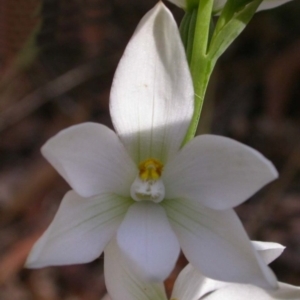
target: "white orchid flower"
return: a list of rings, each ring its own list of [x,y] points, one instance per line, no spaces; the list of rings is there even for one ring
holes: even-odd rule
[[[181,272],[175,282],[171,298],[171,300],[243,300],[247,299],[264,300],[300,300],[300,287],[290,285],[279,282],[277,290],[265,290],[253,285],[237,284],[225,282],[217,281],[206,277],[189,264]],[[101,300],[168,300],[166,294],[165,289],[163,284],[148,284],[144,282],[134,274],[127,263],[115,241],[113,241],[107,248],[107,257],[105,261],[106,283],[108,294]],[[275,243],[253,242],[256,249],[267,265],[279,256],[283,252],[284,248],[282,245]]]
[[[117,69],[112,86],[110,102],[110,112],[117,134],[101,124],[87,123],[74,126],[62,131],[48,141],[42,148],[42,153],[71,186],[73,190],[66,194],[51,225],[34,246],[26,262],[27,267],[36,268],[52,265],[63,265],[89,262],[99,257],[111,239],[116,235],[117,243],[141,277],[146,280],[162,281],[171,273],[181,248],[190,262],[207,276],[219,280],[250,283],[268,287],[276,286],[276,279],[254,250],[241,223],[232,208],[243,202],[263,186],[277,177],[277,172],[271,163],[255,150],[225,137],[205,135],[196,138],[180,149],[183,140],[193,114],[193,88],[188,66],[176,23],[167,8],[160,2],[142,19],[128,45]]]
[[[284,4],[293,0],[263,0],[259,7],[258,7],[257,11],[259,11],[271,9]],[[214,0],[213,11],[214,14],[218,14],[223,8],[227,2],[227,0]],[[181,7],[181,8],[185,9],[187,5],[187,0],[168,0],[177,6]]]

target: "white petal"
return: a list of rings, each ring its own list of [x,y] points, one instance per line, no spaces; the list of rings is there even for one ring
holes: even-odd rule
[[[156,283],[150,284],[142,281],[140,277],[135,274],[124,257],[122,252],[114,239],[105,249],[104,264],[104,271],[106,287],[111,298],[115,300],[167,300],[163,283]]]
[[[135,267],[136,272],[140,275],[143,280],[155,282],[156,281],[162,281],[168,277],[174,267],[180,251],[180,247],[177,238],[170,225],[164,210],[159,204],[144,201],[135,204],[130,207],[118,231],[117,240],[120,247],[132,262]]]
[[[263,262],[250,242],[240,221],[233,210],[229,210],[219,211],[210,209],[187,200],[175,199],[177,200],[166,200],[161,203],[165,208],[170,221],[179,239],[181,247],[185,255],[191,264],[198,269],[206,276],[216,280],[243,283],[255,284],[267,288],[276,287],[276,279],[272,272]]]
[[[269,264],[277,258],[282,254],[285,248],[285,247],[280,244],[271,242],[264,242],[256,241],[252,241],[252,243],[254,247],[258,252],[266,264]]]
[[[172,294],[171,299],[186,300],[196,300],[200,299],[200,297],[204,295],[203,291],[203,287],[208,279],[203,275],[189,263],[180,273],[177,278],[175,282]]]
[[[225,286],[232,285],[232,283],[214,280],[206,277],[202,274],[189,263],[180,273],[175,282],[171,299],[190,300],[197,300],[206,295],[212,292],[225,287]],[[269,263],[279,256],[283,251],[285,247],[277,243],[252,241],[255,248],[262,257],[266,263]],[[299,297],[299,288],[298,290],[293,286],[287,285],[287,289],[292,295],[297,291]],[[284,287],[283,289],[275,291],[276,295],[284,290],[286,291]]]
[[[300,298],[300,288],[299,286],[295,286],[279,282],[279,289],[275,291],[269,291],[270,295],[271,295],[274,297],[270,299],[276,299],[295,300],[299,300]]]
[[[292,0],[264,0],[261,4],[258,9],[258,11],[264,10],[271,9],[284,4],[291,1]]]
[[[231,284],[231,283],[220,281],[214,280],[206,277],[202,274],[189,263],[180,273],[175,282],[171,299],[173,298],[183,300],[197,300],[206,295],[212,292]],[[252,241],[252,243],[265,262],[269,263],[279,256],[283,251],[285,247],[277,243]],[[294,286],[287,286],[292,287],[292,291],[295,292]]]
[[[160,1],[152,10],[147,13],[138,26],[128,45],[116,71],[111,92],[110,111],[115,128],[129,152],[137,163],[152,157],[165,162],[167,158],[177,152],[185,135],[193,114],[194,96],[192,82],[184,50],[175,20],[170,12]]]
[[[237,205],[243,202],[266,184],[275,179],[278,175],[272,163],[255,150],[231,139],[219,136],[209,135],[203,135],[195,138],[182,149],[165,167],[163,174],[163,180],[165,184],[166,196],[167,199],[178,198],[187,198],[211,208],[216,209],[226,209]]]
[[[300,288],[295,286],[287,285],[288,284],[279,283],[279,289],[275,291],[270,291],[264,290],[258,287],[250,285],[246,285],[232,284],[218,290],[214,292],[205,298],[207,300],[243,300],[247,299],[264,300],[296,300],[300,300]]]
[[[52,265],[68,265],[88,262],[93,260],[100,256],[106,245],[115,233],[123,218],[128,208],[132,203],[131,201],[117,196],[108,194],[86,199],[81,197],[71,190],[65,196],[51,224],[42,236],[36,243],[30,253],[26,263],[26,267],[31,268],[38,268]]]
[[[137,173],[137,169],[133,162],[128,155],[124,147],[114,132],[108,128],[102,125],[94,123],[83,123],[85,124],[76,125],[62,131],[48,141],[42,148],[42,153],[78,194],[84,197],[90,197],[102,193],[113,193],[125,196],[130,196],[130,187]]]

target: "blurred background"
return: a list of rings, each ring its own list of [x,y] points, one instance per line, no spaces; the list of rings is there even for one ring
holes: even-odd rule
[[[109,93],[114,71],[125,47],[139,20],[157,1],[151,0],[0,0],[0,300],[99,300],[105,293],[103,270],[103,256],[90,264],[47,268],[36,270],[23,269],[24,262],[34,242],[46,228],[53,217],[63,196],[69,187],[40,154],[40,148],[47,139],[62,129],[74,124],[90,120],[111,126],[108,108]],[[244,204],[236,209],[252,239],[278,242],[288,247],[284,253],[272,266],[280,280],[300,286],[300,100],[300,2],[295,0],[290,3],[278,8],[256,14],[247,28],[219,61],[211,81],[198,133],[208,132],[231,137],[249,145],[260,151],[274,163],[280,172],[280,179],[266,187]],[[186,262],[182,256],[174,273],[165,283],[169,291],[177,274]],[[168,4],[179,22],[183,14],[178,7]]]

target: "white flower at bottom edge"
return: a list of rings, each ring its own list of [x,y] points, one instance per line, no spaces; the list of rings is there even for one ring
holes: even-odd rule
[[[290,285],[279,282],[279,288],[276,290],[265,290],[256,286],[243,284],[238,284],[218,281],[208,278],[203,275],[189,264],[180,273],[175,282],[171,298],[171,300],[257,300],[300,300],[300,287]],[[122,255],[122,253],[114,240],[107,248],[106,252],[107,256],[105,263],[106,278],[105,279],[107,288],[109,295],[107,295],[101,300],[167,300],[165,289],[163,284],[147,284],[137,277],[127,264]],[[275,243],[253,242],[256,249],[265,262],[270,263],[280,255],[285,248],[279,244]]]
[[[289,2],[293,0],[263,0],[259,7],[258,7],[257,11],[259,11],[271,9]],[[227,2],[227,0],[215,0],[214,2],[213,9],[213,13],[216,14],[220,13],[220,12],[223,8]],[[178,6],[184,9],[186,8],[187,4],[187,0],[169,0],[169,1]]]
[[[190,262],[207,276],[219,280],[256,284],[266,287],[276,287],[276,278],[254,250],[241,223],[232,208],[246,200],[263,186],[277,177],[277,172],[271,163],[255,150],[227,138],[210,135],[199,136],[180,149],[182,143],[193,114],[194,92],[188,66],[176,23],[167,8],[160,2],[142,19],[128,45],[115,74],[110,96],[110,112],[117,134],[103,125],[92,123],[76,125],[62,131],[48,141],[42,148],[42,153],[71,186],[73,190],[66,194],[52,223],[34,246],[26,262],[28,268],[37,268],[52,265],[64,265],[89,262],[99,257],[110,240],[116,235],[118,244],[142,279],[161,282],[169,275],[175,265],[181,248]]]

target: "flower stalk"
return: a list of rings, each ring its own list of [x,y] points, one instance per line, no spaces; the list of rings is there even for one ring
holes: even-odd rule
[[[251,19],[260,5],[262,4],[263,0],[240,0],[242,1],[231,0],[227,1],[221,12],[215,27],[213,31],[213,22],[212,18],[215,13],[214,8],[215,0],[202,0],[197,7],[193,7],[192,9],[188,9],[181,25],[181,34],[192,76],[195,93],[195,105],[193,117],[184,140],[183,145],[192,139],[196,132],[199,121],[208,84],[215,65],[218,59],[232,43],[244,29]]]
[[[213,69],[207,56],[207,52],[209,40],[213,5],[214,0],[202,0],[197,8],[193,9],[192,12],[188,12],[189,26],[187,36],[182,38],[186,41],[186,51],[194,86],[195,96],[195,104],[193,117],[182,145],[185,144],[194,137],[200,117],[204,99],[209,79]]]

